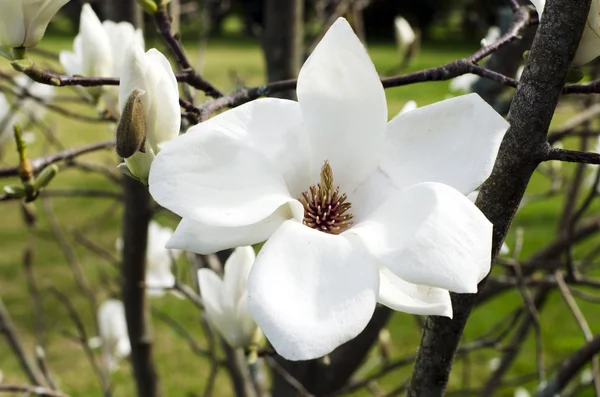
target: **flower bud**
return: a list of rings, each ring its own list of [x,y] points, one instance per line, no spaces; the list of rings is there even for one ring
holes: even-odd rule
[[[138,89],[134,89],[131,93],[126,102],[122,112],[121,118],[117,127],[116,136],[116,150],[118,155],[123,158],[129,158],[138,151],[145,152],[144,145],[146,138],[146,134],[147,130],[143,104],[140,97],[146,93]]]
[[[33,185],[36,190],[40,189],[47,186],[57,174],[59,170],[58,166],[52,164],[41,171],[39,175],[35,179]]]
[[[156,2],[152,0],[138,0],[138,4],[147,12],[151,15],[153,15],[157,12],[158,8],[158,6]]]

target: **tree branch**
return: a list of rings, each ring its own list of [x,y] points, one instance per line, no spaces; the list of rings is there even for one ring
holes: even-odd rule
[[[131,357],[137,389],[138,397],[156,397],[160,396],[158,375],[154,366],[152,351],[152,341],[149,310],[145,287],[146,261],[146,252],[148,232],[148,225],[151,218],[150,198],[148,189],[139,182],[131,178],[124,178],[124,189],[123,242],[122,261],[123,287],[122,292],[129,337],[131,344]]]
[[[575,150],[553,148],[549,150],[547,157],[544,161],[556,160],[560,161],[587,164],[600,164],[600,154],[598,153],[586,152]]]
[[[170,18],[165,7],[161,6],[154,16],[154,19],[157,27],[174,56],[177,63],[182,68],[182,73],[179,74],[180,81],[184,81],[188,84],[202,91],[207,95],[216,98],[222,97],[223,94],[194,70],[187,57],[180,43],[174,36],[172,31]]]
[[[31,160],[31,166],[34,173],[37,173],[49,165],[65,160],[69,160],[82,155],[100,150],[109,149],[115,146],[114,138],[110,140],[104,141],[86,145],[76,148],[70,148],[60,152],[47,156]],[[0,169],[0,177],[18,176],[19,167],[11,167],[9,168]]]
[[[561,364],[557,372],[548,382],[545,388],[537,392],[537,397],[551,397],[556,396],[588,361],[592,359],[592,357],[600,352],[600,334],[598,334],[589,342],[573,354]]]
[[[590,0],[556,0],[547,3],[543,19],[533,43],[521,81],[512,103],[508,118],[510,127],[502,143],[492,175],[484,184],[477,201],[478,206],[494,226],[492,259],[497,254],[535,168],[545,158],[547,151],[546,133],[565,82],[572,58],[580,40],[589,9]],[[430,316],[426,322],[409,390],[407,396],[441,396],[445,390],[456,351],[469,315],[477,300],[477,294],[452,294],[454,320]]]

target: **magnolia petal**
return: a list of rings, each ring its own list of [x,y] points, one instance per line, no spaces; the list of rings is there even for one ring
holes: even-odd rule
[[[468,73],[454,78],[450,81],[449,90],[454,93],[467,93],[472,92],[475,84],[480,78],[478,75]]]
[[[140,47],[144,48],[144,40],[143,35],[140,29],[135,29],[131,23],[127,22],[122,22],[116,23],[112,21],[106,20],[102,22],[103,28],[109,40],[113,55],[113,69],[110,76],[118,76],[121,68],[123,64],[123,60],[128,47],[133,43],[137,43]]]
[[[25,20],[30,22],[26,25],[27,31],[23,46],[28,48],[36,45],[42,38],[50,21],[62,6],[70,0],[50,0],[45,2],[45,4],[41,6],[43,8],[32,11],[36,15],[26,15],[29,13],[25,11]],[[11,1],[17,3],[24,3],[21,1]]]
[[[336,182],[346,191],[351,190],[360,184],[377,165],[385,132],[387,117],[387,108],[385,94],[377,72],[364,47],[346,20],[340,17],[330,28],[304,64],[298,76],[297,94],[314,155],[314,162],[320,166],[328,159],[334,172]]]
[[[2,12],[0,12],[0,44],[5,47],[10,48],[23,46],[23,44],[26,33],[26,28],[21,1],[4,1],[2,5]]]
[[[198,278],[200,294],[203,300],[204,305],[208,315],[220,314],[224,311],[223,300],[223,280],[212,270],[207,268],[198,269]]]
[[[148,178],[151,166],[155,156],[152,150],[146,141],[146,152],[137,152],[129,158],[123,159],[130,173],[140,180],[143,184],[148,185]]]
[[[80,30],[79,35],[82,41],[81,52],[82,63],[83,68],[80,72],[83,76],[96,77],[109,77],[112,70],[112,54],[109,40],[98,17],[93,10],[89,3],[83,5],[81,13]]]
[[[444,316],[452,318],[452,305],[449,292],[443,289],[409,283],[395,275],[388,269],[383,266],[380,270],[380,284],[378,302],[393,310],[400,311],[412,314],[425,315],[433,315]]]
[[[76,52],[64,51],[59,52],[59,61],[68,75],[73,75],[80,74],[83,69],[82,60],[80,56]],[[81,37],[77,36],[74,41],[74,48],[80,46]]]
[[[187,218],[183,218],[179,224],[167,246],[169,248],[174,248],[201,254],[209,254],[226,249],[240,246],[251,245],[267,240],[284,221],[293,218],[293,215],[288,204],[282,206],[272,214],[266,218],[256,223],[245,226],[237,227],[225,227],[213,226],[197,222]]]
[[[174,275],[170,271],[164,272],[166,271],[149,270],[146,275],[145,282],[147,293],[151,296],[158,297],[163,296],[166,290],[174,287],[176,279]]]
[[[131,93],[136,89],[143,91],[148,93],[147,82],[148,66],[143,47],[141,47],[138,43],[132,42],[125,53],[123,66],[119,72],[120,81],[119,90],[119,110],[121,113]],[[141,98],[145,109],[149,108],[150,95],[142,95]]]
[[[203,300],[207,319],[231,347],[244,347],[249,341],[249,337],[244,332],[243,324],[239,320],[234,306],[230,299],[224,294],[224,284],[220,277],[213,271],[209,269],[203,268],[198,271],[198,279],[200,290],[200,294]]]
[[[574,66],[580,66],[590,62],[600,55],[600,24],[597,22],[600,17],[600,4],[595,0],[591,2],[589,13],[579,46],[572,62]]]
[[[122,302],[118,300],[111,299],[102,303],[98,309],[97,318],[100,337],[102,341],[102,355],[104,364],[107,369],[111,371],[115,370],[118,365],[118,359],[127,356],[130,352],[130,340],[129,340],[124,306]]]
[[[223,279],[224,283],[224,292],[236,305],[246,294],[246,286],[248,275],[256,257],[254,250],[250,245],[236,248],[226,261],[224,267],[224,275]]]
[[[408,100],[402,108],[397,115],[398,116],[409,112],[418,108],[416,101],[412,100]]]
[[[384,156],[380,166],[401,189],[420,182],[438,182],[450,185],[464,194],[470,193],[488,178],[492,170],[500,144],[509,125],[500,115],[475,93],[453,98],[414,110],[396,117],[389,122]]]
[[[170,269],[171,259],[176,257],[178,253],[175,251],[171,252],[165,247],[170,240],[173,234],[173,230],[171,228],[162,226],[156,221],[152,220],[149,224],[148,231],[148,240],[146,256],[147,256],[147,261],[151,262],[150,266],[157,269]]]
[[[327,234],[309,228],[296,221],[286,221],[263,246],[250,273],[248,281],[248,308],[260,328],[278,353],[287,360],[309,360],[326,355],[342,344],[354,338],[365,328],[375,309],[379,280],[378,270],[373,260],[357,239]]]
[[[363,240],[371,254],[398,276],[409,283],[441,288],[460,293],[477,293],[477,284],[489,273],[491,259],[492,225],[473,203],[459,192],[449,186],[438,183],[422,183],[406,189],[383,204],[364,221],[350,229],[344,234],[356,234]]]
[[[530,0],[531,2],[534,6],[538,14],[538,18],[541,22],[541,19],[543,12],[545,6],[546,0]]]
[[[311,172],[318,174],[322,164],[315,170],[310,170],[309,145],[308,139],[305,133],[299,105],[294,101],[275,98],[261,98],[247,103],[219,115],[207,121],[190,128],[187,133],[201,134],[209,130],[217,130],[242,140],[253,149],[263,154],[272,164],[272,169],[279,169],[293,197],[300,197],[301,193],[307,189],[310,184],[310,176]]]
[[[245,226],[260,222],[272,214],[281,206],[288,202],[296,218],[303,219],[303,207],[298,201],[291,197],[283,177],[262,154],[250,148],[242,141],[226,135],[216,130],[208,130],[201,133],[186,133],[171,141],[166,143],[152,163],[149,180],[151,194],[158,203],[183,217],[214,226]]]
[[[353,217],[354,223],[358,223],[365,219],[383,203],[396,194],[400,192],[400,189],[396,187],[388,176],[378,168],[371,173],[365,181],[358,186],[351,196],[351,210]]]
[[[148,119],[148,137],[151,146],[157,153],[160,148],[160,145],[178,136],[181,123],[181,115],[179,103],[179,94],[178,85],[174,74],[170,64],[164,55],[155,49],[150,49],[146,54],[146,59],[150,66],[158,76],[155,86],[151,87],[148,95],[152,95],[152,107]]]

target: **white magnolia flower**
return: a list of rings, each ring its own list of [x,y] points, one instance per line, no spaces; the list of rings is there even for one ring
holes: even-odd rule
[[[59,58],[61,63],[68,74],[92,77],[115,77],[119,75],[122,68],[127,49],[134,44],[144,47],[143,32],[139,29],[135,29],[131,23],[125,22],[116,23],[108,20],[102,23],[87,2],[82,8],[80,22],[80,30],[74,41],[73,52],[61,51]],[[104,102],[109,111],[115,116],[119,116],[118,98],[119,88],[115,86],[108,86],[104,87],[89,87],[86,91],[96,98],[102,93]]]
[[[156,49],[152,49],[145,53],[140,45],[133,44],[128,48],[120,75],[119,98],[119,108],[122,112],[127,100],[135,89],[143,92],[141,99],[143,106],[146,131],[145,152],[138,151],[132,156],[125,159],[129,172],[146,184],[147,182],[150,166],[156,154],[158,154],[163,144],[178,136],[181,122],[178,85],[171,66],[165,56]]]
[[[222,280],[212,269],[203,268],[198,271],[198,280],[200,288],[200,293],[204,302],[207,319],[231,347],[235,348],[250,346],[257,331],[257,326],[247,309],[247,290],[246,285],[249,272],[255,260],[255,253],[251,246],[236,248],[224,265],[224,275]]]
[[[474,84],[481,78],[477,75],[469,73],[453,78],[450,82],[449,87],[451,92],[459,92],[468,93],[473,91]]]
[[[490,26],[486,35],[481,41],[480,43],[482,47],[484,47],[492,44],[498,40],[501,36],[501,31],[499,27],[495,26]]]
[[[101,346],[102,350],[102,359],[106,369],[110,371],[116,370],[120,359],[126,357],[130,354],[131,348],[126,322],[124,305],[120,300],[111,299],[102,303],[98,310],[98,317],[99,335],[97,344]],[[91,344],[96,344],[94,340]]]
[[[522,387],[519,387],[514,390],[514,397],[531,397],[531,395],[526,389]]]
[[[68,74],[92,77],[111,77],[113,59],[113,55],[111,49],[111,44],[107,35],[103,28],[102,24],[89,3],[85,3],[81,11],[79,32],[74,40],[73,47],[73,52],[67,51],[61,51],[59,58],[60,62]]]
[[[147,265],[145,282],[149,295],[156,296],[162,296],[165,290],[173,287],[176,280],[171,270],[172,260],[177,258],[182,253],[178,250],[170,250],[164,247],[171,238],[173,234],[173,230],[168,227],[164,227],[152,220],[149,225],[148,234],[147,257],[146,259]]]
[[[178,250],[164,248],[173,235],[173,229],[161,226],[157,221],[150,221],[148,228],[148,239],[146,253],[146,273],[145,284],[149,295],[154,296],[160,296],[164,295],[165,290],[173,287],[176,280],[171,270],[172,259],[176,259],[182,252]],[[121,238],[118,238],[115,243],[117,249],[120,253],[123,248],[123,242]]]
[[[400,16],[398,16],[394,19],[395,35],[397,45],[403,57],[409,47],[411,47],[415,42],[416,38],[416,34],[407,20]]]
[[[135,27],[129,22],[122,22],[116,23],[112,21],[104,21],[102,25],[110,43],[110,48],[112,52],[112,67],[109,76],[119,76],[122,71],[127,49],[133,45],[137,45],[143,49],[145,44],[142,30],[133,28]],[[106,86],[103,90],[103,100],[106,107],[116,118],[120,117],[119,98],[119,86]]]
[[[49,23],[52,18],[61,7],[70,0],[4,0],[0,5],[0,45],[6,49],[23,47],[28,48],[35,46],[42,38]]]
[[[600,0],[592,0],[591,3],[586,25],[585,25],[582,37],[572,63],[575,66],[581,66],[597,58],[600,54]],[[546,1],[547,0],[530,0],[536,8],[539,19],[541,20]]]
[[[277,352],[287,359],[300,360],[323,356],[360,333],[369,322],[377,302],[410,313],[452,316],[449,292],[476,293],[478,283],[490,270],[492,223],[464,196],[474,190],[490,175],[501,140],[509,124],[477,95],[468,95],[412,110],[387,122],[386,98],[379,77],[366,51],[344,18],[335,22],[300,70],[297,87],[298,102],[272,98],[255,100],[214,117],[166,144],[155,160],[150,173],[150,191],[157,201],[183,218],[168,246],[206,254],[230,247],[248,245],[268,239],[258,255],[248,280],[248,303],[250,312]]]

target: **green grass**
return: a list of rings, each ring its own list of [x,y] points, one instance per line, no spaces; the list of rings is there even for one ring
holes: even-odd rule
[[[93,323],[94,313],[75,282],[64,255],[49,232],[48,220],[38,200],[33,206],[38,216],[38,226],[34,232],[28,231],[21,219],[19,204],[15,202],[1,203],[2,222],[0,226],[0,294],[11,314],[28,352],[32,353],[35,341],[33,307],[22,262],[23,252],[30,242],[35,248],[33,271],[37,283],[41,290],[48,362],[55,380],[62,390],[75,396],[99,395],[98,383],[80,346],[65,335],[64,330],[74,334],[75,329],[64,307],[47,291],[50,285],[69,296],[85,322],[90,336],[95,333]],[[71,229],[86,230],[88,238],[116,254],[113,243],[120,234],[121,208],[111,199],[69,198],[53,198],[52,205],[61,226],[72,246],[88,280],[100,301],[116,290],[115,278],[119,274],[110,264],[74,241]],[[193,355],[185,342],[170,327],[154,319],[155,356],[163,387],[170,397],[202,392],[209,369],[206,359]],[[238,41],[214,40],[209,42],[204,59],[204,77],[226,92],[235,89],[235,76],[249,86],[264,82],[264,61],[257,44],[247,40]],[[581,333],[559,296],[553,296],[547,308],[541,315],[545,352],[544,361],[547,366],[568,355],[583,343]],[[530,204],[518,213],[513,226],[525,227],[524,257],[550,242],[554,235],[563,200],[562,196]],[[114,131],[105,124],[89,124],[52,114],[46,120],[64,145],[75,146],[109,138]],[[497,321],[522,302],[519,293],[508,293],[475,311],[467,327],[464,342],[472,340],[484,333]],[[415,99],[420,106],[444,99],[448,94],[448,82],[433,82],[386,90],[390,117],[396,114],[407,100]],[[393,357],[400,357],[416,352],[420,337],[420,331],[413,316],[398,312],[388,326],[393,342]],[[152,301],[152,306],[168,313],[182,324],[199,343],[205,345],[198,319],[200,314],[191,303],[169,296]],[[476,48],[440,43],[424,44],[418,57],[410,67],[411,71],[435,66],[467,55]],[[52,187],[88,188],[118,190],[115,185],[102,176],[68,169],[58,176]],[[470,355],[470,385],[476,385],[489,374],[488,361],[499,353],[491,349]],[[379,72],[389,71],[397,64],[398,56],[395,47],[384,44],[377,44],[368,48]],[[24,377],[3,339],[0,343],[0,368],[7,383],[24,382]],[[535,345],[530,337],[509,376],[535,371]],[[134,390],[127,362],[123,362],[121,370],[111,376],[116,396],[132,396]],[[114,168],[117,157],[112,151],[86,156],[81,159]],[[381,384],[384,388],[392,388],[410,375],[410,366],[384,378]],[[41,47],[54,51],[70,48],[71,42],[65,38],[46,39]],[[225,373],[221,370],[214,395],[226,396],[232,393]],[[600,328],[600,318],[593,315],[595,308],[592,304],[581,304],[593,330]],[[534,175],[529,193],[540,193],[548,187],[544,176]],[[52,150],[40,137],[31,149],[31,156],[39,156]],[[450,383],[451,387],[462,387],[463,363],[455,367]],[[2,166],[15,165],[16,158],[10,142],[6,147]],[[557,113],[555,122],[559,123],[573,113],[571,107],[562,107]],[[161,222],[175,226],[175,219],[164,213],[159,216]],[[67,105],[73,110],[93,115],[91,110],[83,106]],[[187,279],[185,260],[180,260],[181,274]],[[514,227],[507,240],[511,246],[514,239]],[[197,54],[190,45],[192,61],[198,59]],[[565,174],[572,173],[573,167],[562,167]]]

